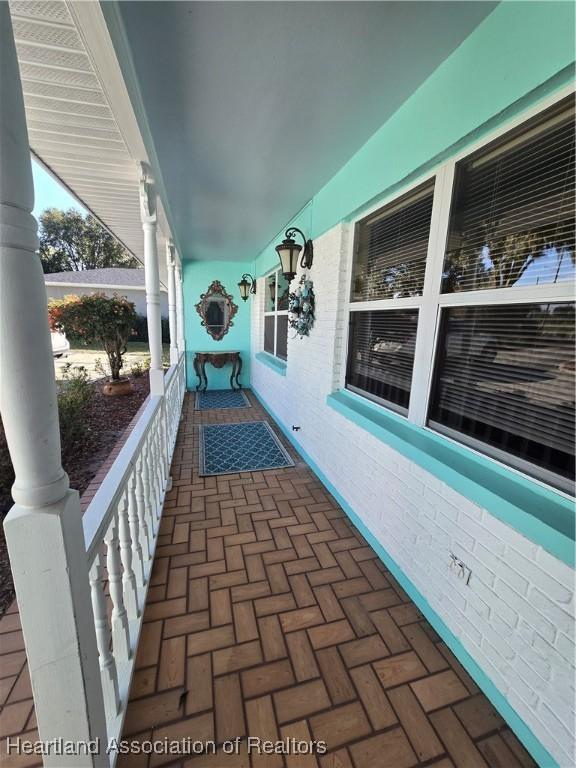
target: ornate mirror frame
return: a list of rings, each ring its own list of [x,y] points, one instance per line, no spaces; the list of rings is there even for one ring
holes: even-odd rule
[[[202,320],[201,325],[206,328],[207,333],[215,340],[221,340],[233,324],[233,319],[239,307],[234,303],[233,298],[225,289],[218,280],[214,280],[210,285],[207,291],[200,295],[200,300],[195,307]],[[212,328],[208,315],[208,310],[211,297],[222,297],[228,312],[227,317],[224,317],[224,322],[219,331]]]

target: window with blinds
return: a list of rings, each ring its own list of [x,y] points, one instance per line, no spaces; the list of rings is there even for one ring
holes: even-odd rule
[[[556,110],[496,145],[492,145],[457,165],[442,283],[442,293],[557,283],[575,278],[575,132],[573,105]]]
[[[274,355],[275,353],[275,315],[264,317],[264,351]]]
[[[265,293],[264,298],[265,304],[264,327],[264,351],[269,353],[283,360],[287,360],[288,323],[289,283],[279,270],[265,278]]]
[[[287,359],[288,326],[288,318],[287,313],[283,315],[278,315],[277,320],[277,333],[276,352],[276,356],[283,360]]]
[[[432,182],[358,223],[356,229],[351,301],[365,301],[420,296],[423,289],[430,228],[434,186]]]
[[[574,326],[576,306],[571,302],[450,307],[442,311],[435,377],[429,416],[431,425],[494,454],[498,458],[560,486],[570,488],[574,480],[575,378]]]
[[[347,387],[393,406],[402,412],[407,412],[410,395],[418,319],[418,309],[407,310],[363,311],[351,312],[350,320],[349,349],[346,382]]]

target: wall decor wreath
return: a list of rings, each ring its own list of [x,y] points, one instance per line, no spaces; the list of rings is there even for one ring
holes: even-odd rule
[[[313,282],[302,274],[298,286],[294,292],[290,292],[289,297],[288,317],[289,327],[295,330],[295,335],[300,337],[309,336],[315,317],[315,296],[313,286]]]

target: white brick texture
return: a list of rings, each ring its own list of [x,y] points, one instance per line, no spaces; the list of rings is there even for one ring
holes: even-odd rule
[[[574,765],[574,571],[541,548],[326,405],[326,396],[342,385],[345,356],[346,298],[348,290],[349,226],[342,223],[314,241],[314,264],[311,271],[316,297],[316,322],[309,338],[293,338],[289,332],[287,373],[284,377],[254,358],[263,348],[264,281],[260,281],[252,315],[252,385],[287,428],[301,426],[296,438],[390,555],[534,733],[563,768]],[[455,552],[473,571],[468,587],[449,571],[449,551]]]

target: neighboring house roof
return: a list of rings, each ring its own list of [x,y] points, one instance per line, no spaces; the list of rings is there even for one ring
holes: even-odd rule
[[[122,268],[116,267],[77,271],[70,271],[44,274],[45,284],[49,286],[54,285],[103,288],[134,289],[145,289],[145,270],[140,268]]]

